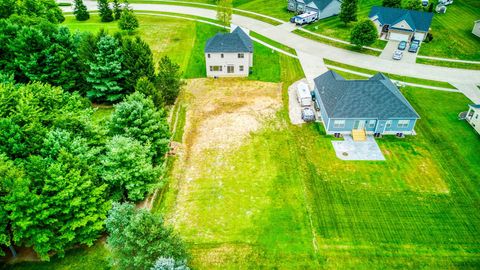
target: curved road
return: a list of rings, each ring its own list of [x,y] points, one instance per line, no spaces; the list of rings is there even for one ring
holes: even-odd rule
[[[411,63],[396,62],[370,55],[358,53],[328,45],[302,37],[291,32],[296,28],[290,23],[275,26],[249,17],[233,14],[231,23],[244,27],[282,44],[295,49],[305,72],[307,79],[311,82],[313,78],[321,74],[327,70],[323,62],[323,58],[327,58],[332,60],[359,67],[376,70],[383,72],[425,79],[448,82],[456,87],[475,103],[480,103],[480,89],[476,87],[480,84],[480,71],[476,70],[469,70]],[[157,4],[129,4],[133,9],[145,11],[157,11],[175,13],[198,16],[212,19],[216,19],[216,11],[214,10],[193,7]],[[97,10],[97,3],[94,1],[84,1],[89,10]],[[63,11],[72,11],[72,7],[63,7]]]

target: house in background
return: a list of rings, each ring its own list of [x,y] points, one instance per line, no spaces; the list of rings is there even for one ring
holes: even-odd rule
[[[218,33],[207,41],[205,49],[206,69],[208,77],[245,77],[249,75],[250,69],[253,65],[253,43],[246,30],[244,30],[240,27],[233,25],[231,33]]]
[[[480,37],[480,20],[478,20],[474,22],[474,26],[472,30],[472,33],[478,37]]]
[[[340,14],[340,10],[341,0],[288,0],[288,4],[287,9],[296,13],[314,12],[318,13],[318,18],[316,19],[321,19]]]
[[[355,140],[355,135],[364,137],[367,134],[374,134],[375,136],[392,134],[399,136],[415,134],[414,129],[416,122],[420,117],[414,109],[404,97],[399,90],[388,77],[380,73],[366,80],[346,80],[337,73],[333,71],[329,71],[314,79],[315,88],[314,93],[316,107],[320,109],[320,113],[327,134],[333,134],[338,137],[340,134],[347,135],[352,135]]]
[[[469,109],[465,118],[470,125],[480,134],[480,104],[476,104],[474,105],[469,105]]]
[[[405,41],[409,42],[413,39],[423,41],[426,37],[429,31],[431,23],[433,17],[433,13],[416,11],[397,8],[374,6],[369,13],[369,17],[377,27],[380,37],[388,40]]]

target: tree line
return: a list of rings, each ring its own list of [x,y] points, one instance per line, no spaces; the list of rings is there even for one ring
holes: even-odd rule
[[[108,241],[116,263],[123,269],[146,269],[171,266],[175,269],[188,269],[185,264],[186,252],[181,239],[164,223],[162,218],[145,210],[134,210],[133,203],[143,200],[153,189],[163,185],[164,161],[169,148],[170,135],[165,106],[173,104],[183,83],[179,67],[167,57],[162,58],[156,67],[150,47],[141,38],[117,33],[112,35],[102,30],[96,34],[75,32],[57,24],[64,20],[60,10],[53,0],[0,0],[0,247],[19,246],[32,247],[43,261],[55,254],[63,256],[65,250],[79,244],[92,245],[106,229],[109,234]],[[92,102],[114,104],[114,111],[107,120],[95,121]],[[134,260],[121,261],[131,246],[144,249]],[[144,239],[148,245],[140,245],[137,239]],[[148,230],[152,235],[144,234]]]

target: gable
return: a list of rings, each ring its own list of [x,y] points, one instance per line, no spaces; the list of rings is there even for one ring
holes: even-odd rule
[[[408,23],[406,20],[403,20],[391,26],[392,27],[400,29],[411,30],[413,31],[413,29]]]

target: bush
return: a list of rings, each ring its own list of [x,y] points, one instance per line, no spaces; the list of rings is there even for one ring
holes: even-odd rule
[[[367,46],[373,44],[376,40],[378,36],[378,34],[377,30],[375,26],[371,20],[368,19],[361,22],[357,23],[354,27],[351,32],[351,42],[355,45],[360,47]]]

